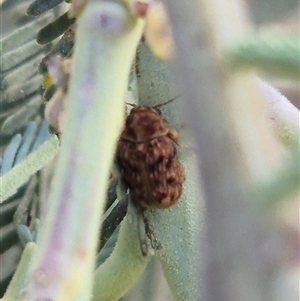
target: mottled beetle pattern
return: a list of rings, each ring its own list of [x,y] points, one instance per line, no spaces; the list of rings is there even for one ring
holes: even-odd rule
[[[183,168],[177,157],[174,143],[179,144],[177,132],[171,128],[169,124],[163,117],[158,107],[142,106],[132,105],[133,107],[126,119],[125,126],[118,143],[117,152],[121,162],[124,172],[124,177],[130,189],[131,195],[134,201],[144,208],[149,207],[153,207],[163,209],[168,208],[176,204],[182,192],[182,188],[185,178]]]

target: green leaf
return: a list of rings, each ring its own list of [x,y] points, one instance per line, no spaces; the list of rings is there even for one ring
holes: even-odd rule
[[[40,64],[39,67],[39,72],[44,75],[47,71],[47,67],[45,63],[45,61],[49,55],[58,54],[59,54],[63,57],[65,57],[69,56],[73,49],[74,44],[75,40],[75,27],[70,26],[68,29],[59,40],[51,49],[43,59]]]
[[[17,269],[16,273],[15,273],[11,282],[2,300],[3,301],[19,300],[22,292],[23,292],[25,284],[27,280],[27,273],[31,264],[36,246],[36,244],[32,242],[28,243],[23,251],[22,256]]]
[[[258,68],[272,76],[293,78],[299,80],[300,78],[300,55],[299,34],[285,34],[285,35],[273,33],[274,34],[254,35],[247,37],[240,41],[237,41],[232,47],[228,49],[228,56],[229,62],[233,68],[257,67]]]
[[[17,48],[6,53],[2,56],[2,62],[0,66],[0,72],[4,72],[20,64],[25,62],[33,56],[35,56],[41,52],[42,52],[43,48],[34,41],[30,41]]]
[[[43,16],[15,30],[10,34],[2,39],[0,42],[1,47],[0,56],[23,45],[27,42],[34,39],[37,33],[40,29],[40,28],[46,24],[51,22],[55,17],[55,13],[52,11]]]
[[[12,222],[14,214],[18,205],[20,201],[20,199],[16,199],[11,202],[8,202],[0,205],[0,228]]]
[[[17,151],[21,143],[22,139],[20,134],[15,135],[7,147],[5,151],[2,159],[3,161],[0,173],[0,177],[1,176],[7,172],[12,168],[15,158]]]
[[[107,260],[113,251],[117,242],[119,233],[120,227],[117,227],[110,237],[104,245],[100,252],[98,254],[96,258],[96,263],[95,267],[97,268]]]
[[[74,23],[76,19],[74,18],[70,19],[68,16],[68,11],[61,16],[49,24],[44,27],[38,32],[37,37],[37,43],[42,44],[46,44],[52,41],[61,35],[68,29],[70,25]]]
[[[64,0],[34,0],[29,6],[27,10],[27,15],[32,16],[36,16],[41,14],[51,9],[60,4]]]
[[[10,106],[18,104],[28,99],[41,90],[41,87],[42,79],[40,75],[37,75],[24,81],[18,82],[6,89],[3,94],[3,98],[1,98],[0,103],[1,108],[3,109]]]
[[[34,140],[37,129],[37,123],[35,122],[33,122],[29,124],[22,138],[22,144],[19,149],[15,160],[15,164],[16,164],[25,159],[30,150],[31,147]]]
[[[32,77],[37,74],[37,69],[40,62],[43,57],[43,55],[39,55],[30,60],[16,68],[11,71],[0,78],[0,87],[1,89],[5,89],[9,88],[9,87],[24,81]]]
[[[17,111],[6,119],[3,124],[1,128],[1,134],[8,134],[13,133],[20,129],[31,119],[36,115],[39,109],[43,102],[43,101],[40,95],[33,97],[27,104],[22,107]]]
[[[22,224],[18,224],[20,225],[17,225],[17,230],[18,236],[20,240],[24,247],[27,243],[32,242],[33,242],[33,238],[30,231],[28,227]]]
[[[12,224],[9,225],[3,228],[1,228],[0,245],[0,253],[4,253],[5,251],[9,249],[16,244],[19,240],[17,232],[15,226]]]
[[[0,199],[0,203],[6,199],[18,188],[28,180],[30,176],[47,164],[56,154],[59,148],[59,142],[56,136],[53,135],[49,140],[44,143],[35,151],[29,155],[26,159],[15,166],[8,172],[0,178],[1,184]]]

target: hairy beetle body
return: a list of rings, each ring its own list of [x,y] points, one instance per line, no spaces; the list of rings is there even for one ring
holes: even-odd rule
[[[183,168],[177,157],[174,143],[178,144],[177,133],[171,128],[166,120],[162,117],[159,109],[155,107],[145,106],[135,106],[126,119],[125,128],[121,135],[118,145],[117,152],[124,170],[124,177],[129,186],[133,200],[138,203],[143,207],[154,207],[162,209],[168,208],[177,203],[182,191],[182,186],[185,179]]]

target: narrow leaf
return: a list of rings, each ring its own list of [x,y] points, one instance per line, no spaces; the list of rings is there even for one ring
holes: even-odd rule
[[[27,99],[35,93],[39,92],[41,88],[41,84],[42,80],[40,75],[37,75],[27,80],[19,82],[10,87],[3,93],[3,97],[0,101],[0,105],[2,108],[10,106],[23,101]]]
[[[300,79],[300,62],[299,58],[300,54],[299,35],[292,35],[270,34],[268,35],[257,35],[248,37],[234,45],[229,51],[229,59],[231,64],[234,68],[253,67],[257,67],[272,76],[287,77],[296,79]]]
[[[32,16],[37,16],[51,9],[60,4],[64,0],[34,0],[30,5],[27,10],[27,15]]]
[[[3,158],[2,169],[1,167],[0,176],[1,176],[10,170],[12,167],[15,159],[16,153],[21,143],[22,139],[21,135],[20,134],[16,134],[18,135],[15,135],[7,147],[4,153]]]
[[[0,56],[1,56],[9,51],[10,51],[19,47],[28,41],[34,39],[37,33],[40,29],[40,28],[46,24],[51,22],[55,17],[55,13],[54,12],[50,12],[45,15],[19,28],[15,30],[10,34],[2,39],[0,42],[1,47],[0,50]]]
[[[19,149],[16,157],[15,164],[16,164],[25,159],[29,151],[35,137],[35,134],[37,130],[37,126],[36,122],[33,122],[29,124],[22,138],[22,144]]]
[[[25,245],[29,243],[34,241],[33,240],[33,239],[30,231],[28,227],[22,224],[18,224],[20,225],[17,225],[17,233],[21,243],[22,243],[23,246],[27,246]]]
[[[24,249],[22,255],[22,256],[17,269],[9,286],[2,300],[2,301],[6,301],[19,300],[20,297],[27,279],[26,277],[27,273],[32,261],[36,245],[35,243],[28,243]]]
[[[74,23],[76,19],[75,18],[69,19],[68,16],[67,12],[61,16],[51,23],[42,28],[38,33],[36,39],[39,44],[46,44],[52,41],[61,35],[68,29],[70,25]]]
[[[49,140],[42,145],[34,152],[29,155],[26,159],[15,166],[8,172],[0,178],[1,183],[0,199],[0,203],[7,199],[11,194],[14,191],[28,180],[30,176],[47,164],[55,156],[58,151],[59,147],[59,142],[56,136],[53,135]]]
[[[41,97],[41,96],[38,95],[33,98],[25,105],[20,109],[6,119],[1,128],[1,133],[4,134],[9,134],[14,132],[18,130],[26,124],[33,116],[35,116],[43,101]]]
[[[26,61],[31,57],[38,54],[39,53],[44,49],[34,41],[30,41],[19,47],[15,49],[10,51],[3,55],[0,67],[0,72],[4,72]]]

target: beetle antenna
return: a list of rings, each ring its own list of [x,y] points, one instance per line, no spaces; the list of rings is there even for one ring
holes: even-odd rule
[[[126,105],[133,106],[131,107],[136,107],[138,105],[135,104],[126,102]]]
[[[154,106],[154,108],[158,108],[167,104],[173,101],[179,97],[180,96],[176,96],[174,97],[169,100],[165,102]]]
[[[155,106],[152,107],[154,108],[158,108],[167,104],[173,101],[179,97],[180,96],[176,96],[163,103],[155,105]],[[137,107],[138,105],[131,103],[126,102],[126,106],[127,105],[134,107]]]

